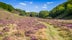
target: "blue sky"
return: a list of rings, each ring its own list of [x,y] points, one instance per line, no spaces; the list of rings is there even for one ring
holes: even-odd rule
[[[50,11],[51,10],[58,5],[64,2],[66,2],[66,0],[0,0],[0,2],[5,2],[3,3],[11,4],[14,8],[23,9],[21,10],[26,10],[28,12],[35,11],[33,12],[38,12],[42,10],[46,10]]]

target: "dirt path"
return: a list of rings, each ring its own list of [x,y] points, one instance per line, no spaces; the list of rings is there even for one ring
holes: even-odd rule
[[[47,24],[49,23],[38,21],[41,23],[45,25],[46,26],[47,26],[46,32],[47,34],[48,40],[65,40],[63,38],[59,36],[58,31],[52,26],[54,25]]]

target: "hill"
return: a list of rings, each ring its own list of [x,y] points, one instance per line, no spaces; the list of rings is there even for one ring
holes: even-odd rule
[[[54,18],[65,19],[72,19],[72,0],[67,0],[69,1],[65,2],[64,3],[57,6],[52,10],[50,15]]]

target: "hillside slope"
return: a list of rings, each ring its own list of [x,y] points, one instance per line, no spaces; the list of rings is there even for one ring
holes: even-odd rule
[[[19,15],[15,14],[12,14],[12,13],[0,8],[0,18],[7,19],[9,19],[9,17],[14,18]]]
[[[72,34],[71,33],[72,33],[72,30],[68,28],[65,27],[65,28],[60,28],[60,27],[57,27],[57,28],[53,24],[49,24],[52,23],[49,19],[45,20],[44,19],[34,18],[34,17],[22,17],[16,14],[9,13],[11,12],[5,11],[6,10],[0,9],[0,40],[71,40]],[[43,20],[43,21],[42,20]],[[53,20],[52,21],[53,21]],[[50,23],[49,23],[50,22]]]

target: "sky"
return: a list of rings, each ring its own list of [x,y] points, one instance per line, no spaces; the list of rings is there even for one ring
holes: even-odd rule
[[[38,12],[42,10],[46,10],[50,11],[51,10],[58,5],[64,3],[62,2],[66,2],[66,0],[0,0],[0,2],[3,2],[11,5],[15,8],[21,9],[26,11],[29,12],[33,12],[31,11]]]

